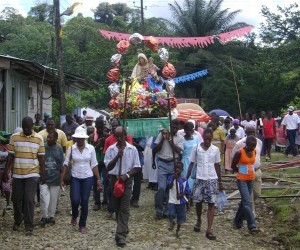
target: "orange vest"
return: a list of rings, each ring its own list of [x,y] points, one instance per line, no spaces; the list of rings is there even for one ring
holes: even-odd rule
[[[254,164],[256,156],[256,151],[254,150],[251,158],[248,157],[244,148],[242,148],[241,150],[240,148],[241,155],[240,159],[238,163],[238,173],[236,177],[239,180],[249,180],[251,181],[255,179],[255,175]]]

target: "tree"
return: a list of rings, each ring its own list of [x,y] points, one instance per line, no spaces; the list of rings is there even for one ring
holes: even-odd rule
[[[172,20],[167,20],[168,23],[178,35],[183,36],[203,36],[217,34],[222,32],[231,30],[237,27],[241,27],[247,25],[243,23],[237,23],[233,25],[232,23],[234,19],[242,10],[237,10],[229,13],[229,9],[222,10],[221,7],[223,0],[212,0],[208,1],[202,0],[184,0],[183,7],[177,2],[169,5],[172,15]]]
[[[28,16],[35,18],[38,21],[42,22],[47,21],[50,23],[54,22],[53,21],[53,14],[54,16],[53,9],[53,5],[50,5],[46,3],[43,3],[36,6],[32,7],[31,8],[29,12],[28,11]]]
[[[261,11],[262,15],[265,19],[265,22],[261,24],[260,31],[261,31],[260,36],[264,43],[266,44],[278,46],[283,44],[287,44],[300,38],[300,12],[298,8],[298,4],[295,3],[290,5],[289,7],[284,8],[277,6],[278,13],[273,13],[265,6],[263,6]]]

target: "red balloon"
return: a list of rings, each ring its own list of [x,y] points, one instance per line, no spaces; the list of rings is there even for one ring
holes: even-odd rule
[[[126,53],[130,45],[130,42],[126,40],[121,40],[117,45],[117,47],[118,53],[122,54]]]
[[[172,64],[167,62],[164,67],[162,71],[163,76],[167,78],[174,78],[176,76],[176,72],[175,68]]]
[[[108,79],[113,82],[117,81],[119,78],[119,70],[118,68],[114,68],[110,70],[107,74]]]
[[[146,46],[150,49],[154,51],[157,51],[158,49],[158,40],[152,36],[150,36],[146,39],[145,43],[146,41]]]

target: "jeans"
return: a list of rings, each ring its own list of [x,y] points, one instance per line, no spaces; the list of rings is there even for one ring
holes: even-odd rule
[[[106,179],[106,180],[108,184],[107,197],[108,195],[108,203],[107,212],[110,213],[114,213],[115,211],[114,206],[112,200],[112,193],[113,191],[111,187],[111,178],[109,175]]]
[[[167,178],[173,174],[174,172],[174,165],[173,161],[168,163],[163,162],[158,159],[160,158],[157,159],[158,179],[158,189],[156,193],[154,198],[155,200],[155,205],[156,215],[161,216],[163,216],[164,213],[163,204],[164,201],[168,201],[168,193],[166,189]],[[166,215],[167,211],[165,211]]]
[[[70,192],[72,208],[72,217],[77,219],[79,211],[78,213],[78,209],[80,204],[81,206],[81,211],[79,223],[79,227],[85,227],[88,214],[88,206],[89,198],[93,183],[93,177],[83,178],[85,179],[80,179],[72,177],[71,180]]]
[[[173,204],[169,203],[168,206],[168,216],[170,220],[172,220],[177,219],[177,223],[178,225],[182,225],[186,223],[186,204]]]
[[[108,196],[107,191],[108,193],[108,187],[106,179],[105,181],[106,173],[106,168],[104,163],[102,162],[100,162],[98,166],[99,173],[102,180],[102,184],[104,189],[103,190],[103,200],[102,204],[108,204]],[[94,175],[93,192],[94,203],[97,205],[101,205],[100,189],[99,191],[97,188],[97,179]]]
[[[51,185],[47,184],[42,184],[44,185],[40,185],[40,199],[41,213],[41,217],[44,218],[50,218],[50,217],[54,218],[56,210],[58,199],[60,186]]]
[[[14,211],[14,221],[16,225],[20,225],[23,218],[26,231],[34,229],[34,218],[35,198],[39,177],[31,177],[29,178],[20,179],[18,178],[13,178],[12,187],[12,199]]]
[[[253,189],[253,181],[249,181],[237,180],[237,184],[241,197],[241,201],[239,204],[238,210],[234,219],[234,223],[237,227],[241,227],[243,223],[243,220],[246,219],[247,223],[248,229],[256,228],[256,225],[254,217],[251,206],[251,197]]]
[[[289,152],[292,152],[293,156],[296,156],[297,155],[297,151],[295,143],[296,135],[297,130],[295,129],[291,129],[293,130],[286,130],[287,132],[287,138],[289,142],[288,148],[287,146],[285,153],[287,156]]]
[[[125,191],[121,198],[117,198],[112,195],[111,200],[115,209],[116,214],[117,226],[115,236],[115,240],[119,240],[120,239],[125,240],[127,236],[128,232],[128,225],[130,213],[130,205],[129,207],[131,193],[132,191],[132,178],[130,178],[125,181]],[[111,183],[110,187],[111,187],[112,192],[113,193],[114,186],[117,179],[117,177],[113,175],[110,176]]]
[[[133,176],[134,185],[133,183],[133,187],[132,192],[131,202],[138,202],[140,197],[141,185],[141,183],[143,175],[142,171],[141,171],[137,173]]]

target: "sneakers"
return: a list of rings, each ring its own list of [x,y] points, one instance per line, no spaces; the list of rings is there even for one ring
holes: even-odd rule
[[[51,225],[54,225],[55,223],[55,221],[53,217],[51,217],[47,219],[47,223]]]
[[[80,233],[85,234],[87,233],[87,228],[85,227],[80,227],[79,229]]]
[[[33,231],[31,230],[26,230],[25,235],[28,236],[32,236],[33,235]]]
[[[77,218],[72,218],[71,221],[71,225],[76,226],[77,224]]]
[[[39,224],[41,227],[45,227],[45,225],[46,225],[48,220],[46,219],[48,218],[42,218],[39,223]]]
[[[139,208],[139,206],[138,201],[131,201],[130,204],[132,207]]]
[[[117,239],[116,241],[116,245],[119,247],[123,248],[126,244],[126,241],[123,239]]]
[[[93,210],[96,211],[97,211],[101,209],[101,206],[97,204],[96,203],[93,207]]]
[[[20,225],[16,224],[15,222],[13,226],[13,231],[18,231],[20,229]]]
[[[168,230],[171,231],[174,229],[175,222],[173,221],[175,220],[170,220]]]
[[[113,213],[109,212],[107,212],[105,216],[107,219],[112,219],[113,217]]]
[[[11,210],[12,208],[12,207],[9,203],[6,207],[6,210]]]

